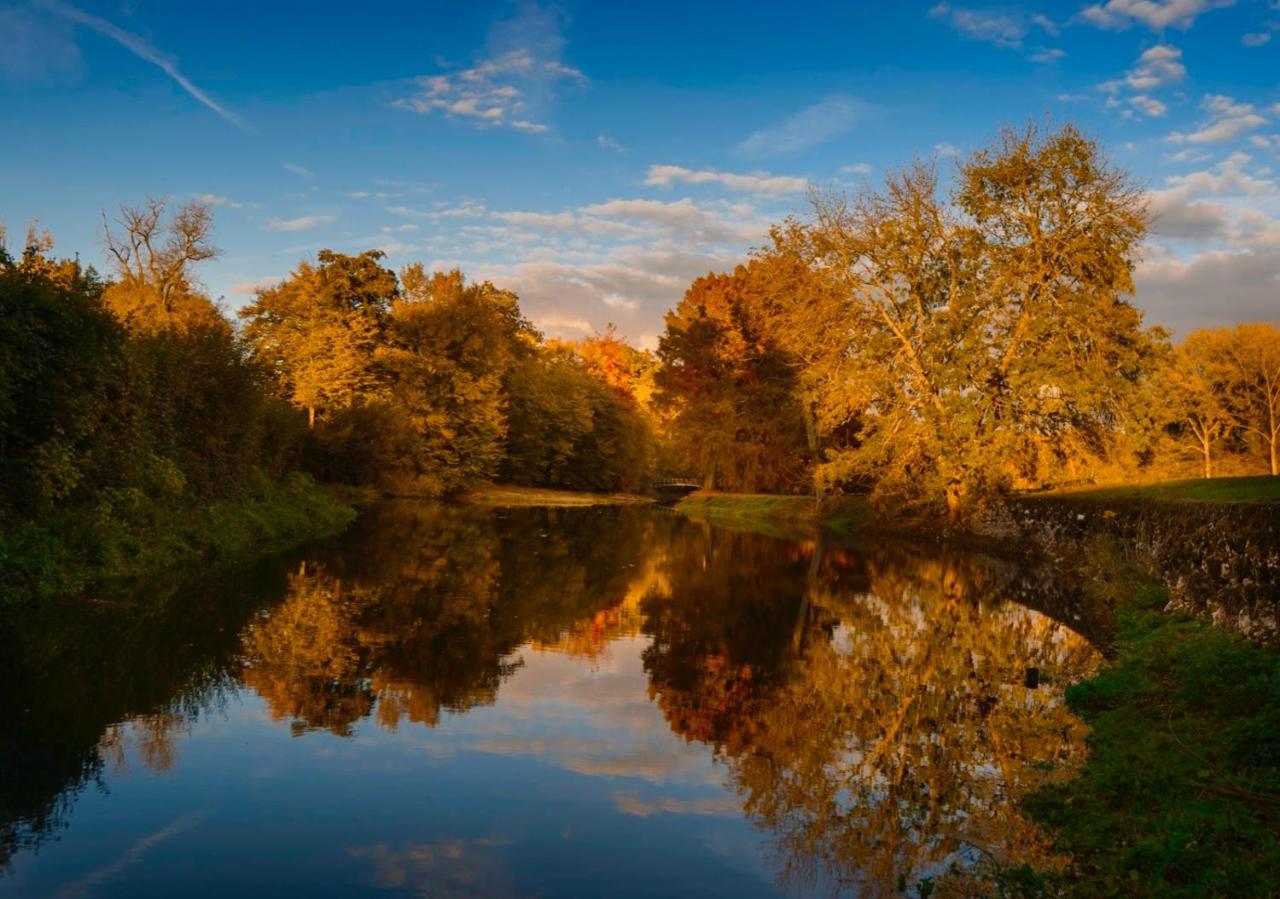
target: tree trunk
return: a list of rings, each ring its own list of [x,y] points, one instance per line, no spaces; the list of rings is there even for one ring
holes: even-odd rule
[[[1212,478],[1212,468],[1211,447],[1209,439],[1202,440],[1202,448],[1204,465],[1203,466],[1203,475],[1204,479],[1208,479]]]
[[[947,512],[948,521],[953,524],[958,523],[962,518],[965,490],[963,482],[953,481],[947,484],[946,493]]]
[[[315,422],[316,411],[314,406],[308,406],[308,428],[313,430]]]
[[[1277,440],[1274,435],[1269,442],[1270,466],[1270,471],[1272,476],[1280,475],[1280,460],[1277,453]]]
[[[816,466],[818,462],[818,436],[812,408],[809,404],[805,402],[803,411],[808,449],[812,465]],[[815,478],[813,484],[815,503],[820,505],[823,498],[823,493]]]

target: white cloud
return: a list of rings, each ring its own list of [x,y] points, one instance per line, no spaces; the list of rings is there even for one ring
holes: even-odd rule
[[[139,58],[158,67],[193,98],[228,122],[244,130],[251,130],[243,119],[220,104],[178,70],[176,58],[157,49],[140,36],[126,31],[106,20],[56,0],[41,0],[40,7],[65,19],[87,27],[119,44]],[[10,39],[10,35],[5,35],[6,40]]]
[[[1180,333],[1203,327],[1231,325],[1241,321],[1279,321],[1276,298],[1280,285],[1276,277],[1280,269],[1280,240],[1272,244],[1211,250],[1184,259],[1170,256],[1154,258],[1139,265],[1136,274],[1138,300],[1155,320],[1171,326]]]
[[[578,333],[589,333],[594,330],[590,322],[582,318],[575,318],[553,313],[549,313],[532,318],[534,323],[544,333],[568,331]]]
[[[619,153],[624,153],[625,149],[618,141],[606,135],[600,134],[596,139],[597,145],[602,149],[608,150]]]
[[[1182,51],[1175,46],[1159,44],[1152,47],[1143,52],[1135,65],[1125,76],[1125,81],[1128,86],[1136,90],[1148,90],[1178,82],[1186,77],[1186,69],[1181,61]]]
[[[800,152],[823,143],[851,129],[865,111],[864,103],[844,95],[834,95],[808,107],[776,125],[755,132],[738,144],[735,153],[750,158],[763,158]]]
[[[1080,18],[1098,27],[1115,30],[1126,29],[1136,22],[1141,23],[1153,30],[1160,31],[1170,27],[1176,27],[1184,30],[1190,27],[1198,16],[1210,10],[1232,5],[1235,0],[1109,0],[1104,4],[1097,4],[1086,7],[1080,12]]]
[[[1152,242],[1136,272],[1139,302],[1156,320],[1184,332],[1194,328],[1230,324],[1237,321],[1276,320],[1280,314],[1275,298],[1280,287],[1280,184],[1268,167],[1253,167],[1249,155],[1236,152],[1210,168],[1169,177],[1164,187],[1147,195],[1153,218],[1153,241],[1171,241],[1181,249],[1178,253],[1161,243]]]
[[[1247,33],[1241,37],[1241,43],[1247,47],[1257,47],[1262,46],[1270,42],[1272,36],[1270,32],[1257,32],[1253,33]]]
[[[1167,111],[1167,105],[1161,101],[1145,95],[1140,94],[1129,98],[1128,102],[1149,117],[1162,117]]]
[[[629,310],[636,310],[638,304],[636,302],[616,293],[607,293],[601,298],[604,304],[613,308],[619,308]]]
[[[791,176],[773,176],[763,173],[738,174],[711,170],[696,170],[670,165],[650,165],[644,184],[652,186],[669,186],[675,183],[696,184],[719,184],[734,190],[773,195],[804,192],[808,186],[807,179]]]
[[[315,175],[311,170],[299,164],[291,162],[287,162],[282,165],[284,170],[303,178],[310,178]]]
[[[1066,52],[1057,48],[1045,48],[1033,53],[1030,57],[1032,61],[1039,63],[1052,63],[1066,57]]]
[[[565,43],[561,30],[562,13],[553,8],[544,9],[529,3],[514,19],[495,25],[485,51],[476,65],[453,72],[420,77],[413,82],[417,90],[413,95],[394,101],[393,106],[424,114],[439,113],[481,128],[504,127],[528,133],[546,133],[550,128],[542,119],[561,83],[586,84],[588,79],[577,69],[564,63],[561,58]]]
[[[1257,113],[1252,104],[1238,102],[1228,96],[1212,94],[1205,97],[1202,106],[1208,113],[1207,119],[1198,130],[1191,133],[1175,132],[1169,135],[1169,140],[1176,143],[1204,144],[1225,142],[1266,124],[1267,119]]]
[[[866,163],[858,163],[854,164],[841,166],[837,171],[842,174],[852,174],[865,177],[870,175],[872,171],[872,166]]]
[[[240,282],[232,285],[230,289],[232,293],[253,295],[262,290],[268,290],[280,284],[284,280],[280,277],[274,276],[269,276]]]
[[[929,10],[930,17],[948,24],[957,31],[970,38],[1010,48],[1020,48],[1028,29],[1028,22],[1001,11],[959,8],[942,1]]]
[[[335,221],[332,215],[310,215],[289,219],[271,218],[264,227],[268,230],[291,232],[306,230]]]
[[[937,155],[941,157],[951,157],[959,155],[961,151],[957,146],[947,142],[942,142],[935,145],[934,150]]]
[[[1246,168],[1252,160],[1248,154],[1238,152],[1232,154],[1211,169],[1173,176],[1166,179],[1167,188],[1179,190],[1186,198],[1207,196],[1216,197],[1236,196],[1253,200],[1280,195],[1280,186],[1273,180],[1255,173],[1250,173]]]
[[[397,240],[391,240],[378,245],[373,248],[380,251],[389,257],[401,255],[418,249],[417,245],[402,242]]]
[[[225,207],[231,209],[238,209],[243,208],[245,204],[241,202],[233,200],[225,196],[208,193],[191,194],[192,199],[210,206],[219,207]]]
[[[405,217],[432,220],[455,218],[478,218],[485,215],[486,211],[484,205],[471,201],[466,201],[456,206],[443,205],[432,209],[423,209],[399,205],[394,205],[386,207],[387,212]]]

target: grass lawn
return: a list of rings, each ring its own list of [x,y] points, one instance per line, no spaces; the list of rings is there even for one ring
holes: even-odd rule
[[[1280,655],[1220,630],[1207,622],[1161,611],[1168,597],[1164,588],[1146,581],[1115,558],[1104,565],[1100,580],[1117,604],[1117,657],[1096,677],[1067,689],[1068,702],[1091,726],[1089,761],[1077,779],[1031,796],[1024,804],[1056,836],[1057,846],[1075,859],[1071,874],[1041,876],[1025,869],[1010,873],[1007,896],[1115,897],[1122,896],[1207,897],[1275,896],[1280,884]]]
[[[1169,481],[1150,484],[1096,488],[1040,494],[1049,497],[1067,496],[1106,501],[1121,499],[1139,498],[1170,501],[1236,503],[1260,503],[1280,501],[1280,477],[1268,476],[1255,476]]]

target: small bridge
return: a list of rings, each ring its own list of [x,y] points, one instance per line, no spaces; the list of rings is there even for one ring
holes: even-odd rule
[[[659,503],[672,504],[702,488],[702,481],[689,477],[669,477],[654,480],[651,485]]]

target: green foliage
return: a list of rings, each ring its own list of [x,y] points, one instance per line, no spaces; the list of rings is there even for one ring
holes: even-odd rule
[[[304,475],[294,474],[280,484],[263,481],[257,487],[206,505],[174,505],[169,498],[131,487],[104,491],[92,511],[67,511],[0,531],[0,605],[81,594],[97,585],[152,576],[177,567],[202,561],[212,563],[234,562],[281,550],[304,540],[340,531],[355,517],[351,507]]]
[[[78,593],[99,581],[151,573],[178,562],[243,555],[331,528],[348,513],[310,482],[287,479],[300,457],[301,415],[270,395],[264,372],[249,360],[229,326],[219,317],[118,318],[104,305],[102,284],[93,272],[45,258],[46,241],[16,261],[0,252],[0,599],[8,602]],[[169,308],[192,295],[179,271]],[[130,289],[152,289],[145,281],[134,281]]]
[[[1060,886],[1067,896],[1266,896],[1280,880],[1280,676],[1280,657],[1200,621],[1162,612],[1166,592],[1135,577],[1112,578],[1111,589],[1120,599],[1115,663],[1092,679],[1068,689],[1068,703],[1092,725],[1090,760],[1078,779],[1033,795],[1027,802],[1030,812],[1056,832],[1059,847],[1073,855],[1075,870]],[[1038,895],[1030,888],[1011,895]]]
[[[561,350],[551,350],[529,359],[513,370],[507,382],[509,429],[506,454],[501,472],[503,479],[524,485],[595,491],[639,491],[645,487],[651,465],[652,437],[642,412],[631,397],[611,387],[589,372],[574,354]]]

